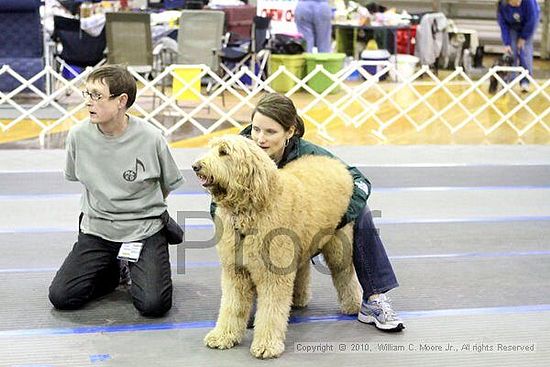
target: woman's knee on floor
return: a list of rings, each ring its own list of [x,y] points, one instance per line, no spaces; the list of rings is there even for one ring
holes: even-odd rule
[[[49,292],[48,296],[51,303],[56,309],[61,310],[72,310],[81,308],[87,302],[81,297],[75,297],[70,293],[68,288],[61,285],[55,282],[55,281],[50,285]]]
[[[172,305],[172,291],[171,286],[169,290],[163,293],[149,292],[145,292],[140,295],[136,295],[135,292],[132,292],[133,298],[133,303],[136,308],[142,316],[155,317],[160,317],[167,313],[171,309]]]

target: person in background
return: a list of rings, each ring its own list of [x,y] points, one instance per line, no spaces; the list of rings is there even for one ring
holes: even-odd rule
[[[507,52],[513,55],[515,64],[523,67],[528,70],[530,75],[533,76],[533,40],[536,28],[539,22],[540,9],[536,0],[500,0],[498,3],[497,18],[501,31],[501,37]],[[529,92],[529,80],[525,77],[520,83],[521,90],[524,92]]]
[[[327,0],[299,0],[295,10],[295,21],[297,26],[298,32],[302,34],[306,41],[307,45],[307,52],[311,52],[315,46],[319,52],[324,53],[331,52],[332,28],[331,20],[332,18],[332,10]]]

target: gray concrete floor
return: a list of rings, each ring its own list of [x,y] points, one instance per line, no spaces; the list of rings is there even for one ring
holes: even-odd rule
[[[135,311],[125,290],[121,289],[79,311],[61,312],[53,310],[47,299],[47,286],[75,240],[80,186],[62,180],[63,152],[58,150],[0,151],[0,366],[80,366],[269,365],[302,366],[360,366],[376,363],[398,365],[447,366],[546,366],[550,358],[550,296],[547,291],[550,282],[550,148],[542,146],[384,146],[380,147],[345,147],[331,149],[349,163],[359,166],[372,180],[375,189],[368,205],[381,214],[376,220],[401,285],[389,293],[408,328],[400,334],[385,334],[340,314],[329,276],[313,271],[313,299],[308,308],[292,312],[284,355],[276,361],[257,361],[248,352],[252,336],[249,331],[240,346],[228,351],[208,350],[201,340],[216,320],[220,294],[218,259],[213,247],[185,250],[185,267],[182,248],[171,247],[174,286],[174,308],[162,319],[144,319]],[[209,198],[198,186],[188,168],[202,150],[176,150],[173,155],[189,181],[169,199],[170,212],[207,211]],[[189,239],[206,240],[213,234],[210,221],[187,220],[187,234]],[[300,348],[305,342],[332,346],[334,350],[328,353],[301,353]],[[534,349],[521,352],[502,350],[512,344]]]

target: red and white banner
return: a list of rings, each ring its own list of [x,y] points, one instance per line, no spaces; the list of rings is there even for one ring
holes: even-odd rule
[[[294,13],[298,0],[257,0],[257,14],[264,17],[269,16],[271,17],[271,32],[274,34],[281,33],[294,34],[298,33],[294,19]]]

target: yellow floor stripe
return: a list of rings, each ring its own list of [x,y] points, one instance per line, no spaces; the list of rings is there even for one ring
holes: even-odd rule
[[[41,131],[41,127],[33,121],[28,119],[19,122],[9,130],[6,132],[0,132],[0,144],[14,142],[31,139],[35,139],[39,137]],[[83,110],[79,110],[72,118],[68,118],[54,128],[49,134],[67,132],[74,124],[73,118],[79,120],[88,115],[87,111]],[[53,119],[45,119],[40,121],[46,125],[50,125],[57,121]],[[6,125],[12,120],[0,119],[0,122]]]
[[[25,120],[18,123],[8,131],[0,133],[0,144],[38,138],[42,128],[34,122],[30,120]],[[52,133],[58,133],[68,131],[73,124],[73,123],[68,120],[52,129]],[[55,120],[40,120],[46,125],[52,124]],[[4,125],[10,122],[7,120],[0,120]]]
[[[230,134],[237,134],[240,130],[236,128],[229,128],[221,130],[208,134],[192,138],[186,139],[181,140],[170,143],[170,146],[174,148],[192,148],[207,147],[209,140],[215,137]]]

